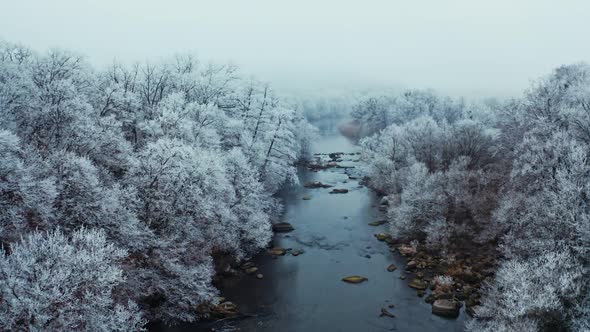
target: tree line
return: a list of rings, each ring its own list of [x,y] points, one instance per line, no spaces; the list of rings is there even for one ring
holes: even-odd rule
[[[214,301],[218,292],[212,284],[215,255],[222,254],[244,259],[266,246],[272,237],[271,222],[281,214],[281,202],[273,195],[284,185],[298,182],[294,162],[307,155],[314,131],[297,109],[277,96],[270,86],[245,77],[233,66],[201,62],[190,55],[180,55],[155,63],[115,64],[105,69],[95,69],[80,55],[65,50],[52,50],[40,55],[25,47],[7,42],[0,42],[0,283],[0,330],[66,330],[119,331],[142,330],[147,320],[160,320],[169,323],[199,319],[198,305]]]
[[[444,252],[491,247],[498,251],[501,262],[494,276],[484,283],[482,302],[467,325],[468,331],[523,331],[556,330],[586,331],[590,329],[590,300],[588,251],[590,247],[590,162],[590,66],[582,63],[562,66],[532,84],[522,97],[506,101],[489,100],[475,103],[439,96],[432,91],[414,90],[396,95],[368,98],[356,105],[351,115],[361,123],[362,146],[371,186],[385,195],[389,201],[388,216],[392,235],[400,238],[415,239],[433,250]]]

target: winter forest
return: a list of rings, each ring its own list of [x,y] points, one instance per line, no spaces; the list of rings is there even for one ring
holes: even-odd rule
[[[408,4],[353,7],[318,4],[312,14],[306,8],[256,4],[230,9],[208,4],[200,15],[188,4],[170,11],[159,5],[79,5],[60,0],[54,5],[37,3],[39,24],[72,18],[77,26],[46,24],[47,34],[25,30],[19,18],[0,14],[0,331],[142,331],[155,332],[222,331],[353,331],[590,332],[590,63],[590,47],[567,48],[570,24],[588,28],[584,8],[542,4],[526,15],[506,15],[498,8],[464,4],[457,7],[431,3],[428,12]],[[103,44],[92,38],[108,36],[110,29],[131,34]],[[556,43],[541,56],[533,46],[546,38]],[[543,35],[551,14],[563,24]],[[180,39],[181,31],[200,41],[193,46]],[[113,27],[95,28],[96,20],[107,20]],[[513,24],[500,31],[498,21]],[[14,13],[25,10],[13,3]]]

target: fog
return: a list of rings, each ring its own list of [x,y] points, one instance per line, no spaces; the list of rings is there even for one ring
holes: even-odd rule
[[[345,90],[370,87],[401,86],[415,88],[433,88],[441,93],[457,96],[516,96],[535,79],[561,64],[590,60],[590,44],[586,41],[590,28],[590,1],[547,1],[541,0],[480,2],[467,0],[453,1],[350,1],[322,0],[279,1],[263,0],[237,1],[198,1],[178,0],[162,1],[130,0],[125,1],[35,0],[3,1],[0,12],[0,38],[21,43],[40,51],[53,47],[72,49],[88,56],[89,61],[99,66],[110,64],[115,58],[121,61],[154,60],[180,52],[193,52],[204,59],[238,64],[244,71],[287,91]]]

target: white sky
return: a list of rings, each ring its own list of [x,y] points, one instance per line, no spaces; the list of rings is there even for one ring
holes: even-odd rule
[[[72,49],[85,54],[92,63],[99,65],[110,64],[115,57],[121,61],[154,60],[177,53],[190,51],[207,60],[236,63],[246,72],[286,90],[339,89],[394,84],[414,88],[433,88],[444,94],[471,96],[499,96],[518,95],[531,81],[561,64],[590,60],[590,1],[586,0],[429,0],[380,1],[376,0],[298,0],[294,1],[272,0],[169,0],[165,1],[135,0],[0,0],[0,38],[26,45],[41,51],[54,47]]]

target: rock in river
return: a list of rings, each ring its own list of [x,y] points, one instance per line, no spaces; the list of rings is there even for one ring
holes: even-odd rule
[[[370,226],[379,226],[384,224],[387,222],[384,220],[377,220],[379,221],[374,221],[367,224]]]
[[[302,199],[305,200],[311,200],[311,196],[307,195],[305,196],[303,196]]]
[[[224,317],[231,317],[237,314],[238,312],[237,306],[233,303],[229,301],[228,301],[221,303],[213,307],[213,311],[217,314]]]
[[[318,181],[319,182],[309,182],[305,183],[304,187],[307,188],[328,188],[332,187],[332,185],[326,184],[323,183]]]
[[[379,234],[374,234],[374,235],[377,239],[377,240],[381,241],[385,241],[391,238],[390,235],[383,233],[377,233]]]
[[[386,316],[388,317],[395,318],[395,316],[385,308],[381,308],[380,318],[381,317]]]
[[[298,256],[304,253],[304,251],[302,250],[293,250],[292,252],[291,250],[291,255],[294,256]]]
[[[255,266],[253,262],[248,262],[244,263],[241,267],[241,269],[246,270],[250,268]]]
[[[419,279],[415,278],[417,279],[411,280],[413,281],[408,284],[409,287],[419,290],[424,290],[427,288],[427,284]]]
[[[367,278],[360,276],[350,276],[342,278],[342,281],[350,283],[355,283],[355,284],[363,282],[368,280]]]
[[[290,223],[284,222],[279,223],[273,224],[272,228],[274,232],[289,232],[294,230],[294,228]]]
[[[332,189],[334,190],[330,191],[330,194],[344,194],[349,192],[349,190],[347,189]]]
[[[388,273],[389,272],[392,272],[396,270],[397,268],[394,264],[390,264],[387,268]]]
[[[432,305],[432,313],[440,316],[449,317],[458,317],[459,313],[460,306],[459,306],[458,302],[450,300],[444,299],[440,299],[435,301]]]
[[[287,250],[283,248],[276,247],[274,248],[268,249],[268,251],[267,251],[270,255],[279,256],[283,256],[286,254]]]
[[[246,269],[245,268],[245,273],[249,274],[253,274],[257,272],[258,270],[258,268],[256,267],[251,267]]]

